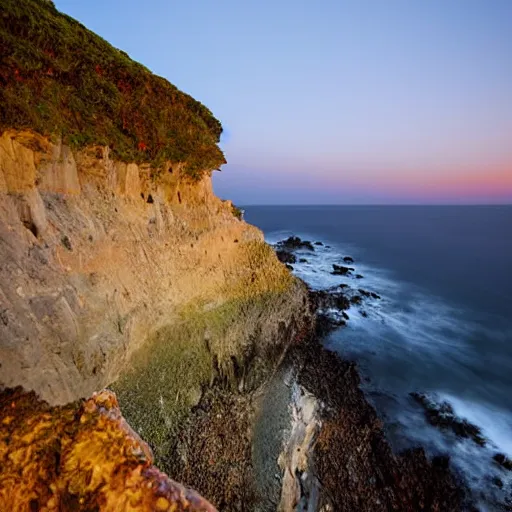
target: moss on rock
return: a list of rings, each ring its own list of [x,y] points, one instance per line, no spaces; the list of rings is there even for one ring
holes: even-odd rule
[[[290,286],[285,293],[269,292],[249,297],[234,298],[214,307],[208,304],[195,303],[182,310],[179,321],[158,331],[147,343],[132,356],[130,366],[112,386],[119,399],[123,413],[133,427],[152,447],[159,465],[167,469],[166,459],[173,438],[178,432],[183,421],[200,399],[204,389],[214,383],[233,390],[255,388],[276,363],[297,329],[296,322],[292,310],[298,306],[293,304],[288,312],[282,304],[293,303],[291,297],[298,294],[296,288]]]

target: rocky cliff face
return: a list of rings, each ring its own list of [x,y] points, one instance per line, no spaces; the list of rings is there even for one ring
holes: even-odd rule
[[[311,320],[306,290],[277,259],[260,231],[237,218],[232,204],[214,197],[210,173],[225,162],[219,143],[222,125],[205,106],[137,63],[45,0],[4,0],[0,12],[0,466],[0,507],[21,510],[212,510],[210,505],[157,472],[148,456],[143,460],[122,451],[146,450],[121,417],[113,394],[92,395],[106,386],[115,389],[124,416],[152,447],[160,468],[173,468],[169,458],[175,455],[186,470],[191,468],[177,448],[177,433],[196,404],[226,396],[226,404],[239,401],[248,419],[251,394],[278,364],[288,345],[302,336]],[[243,464],[250,458],[250,436],[243,422],[235,421],[243,448]],[[94,395],[84,405],[76,401]]]
[[[190,382],[180,376],[171,387],[172,400],[183,406],[195,402],[202,386],[217,378],[245,384],[249,360],[255,368],[258,360],[281,350],[285,332],[290,339],[306,302],[304,291],[264,243],[261,232],[234,217],[231,204],[214,197],[209,174],[196,182],[181,173],[180,165],[166,164],[166,172],[155,176],[151,167],[112,161],[107,148],[93,147],[74,153],[65,145],[30,132],[5,131],[0,138],[0,383],[4,386],[21,385],[54,405],[89,395],[119,379],[127,368],[141,372],[150,364],[165,361],[186,374],[193,367],[196,375]],[[156,349],[144,352],[144,346],[155,347],[155,343],[166,349],[151,360]],[[165,374],[161,374],[161,385],[165,388]]]

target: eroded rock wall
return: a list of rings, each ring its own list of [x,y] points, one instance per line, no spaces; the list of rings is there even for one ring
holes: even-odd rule
[[[0,386],[21,385],[54,405],[85,397],[121,378],[130,361],[143,361],[133,365],[141,370],[148,361],[144,346],[157,340],[168,347],[168,361],[172,362],[181,354],[192,365],[198,362],[194,354],[205,355],[204,370],[183,406],[195,401],[203,383],[216,378],[234,378],[242,387],[246,378],[245,364],[279,353],[285,338],[292,339],[306,304],[305,292],[264,243],[261,231],[233,217],[231,204],[214,196],[209,175],[197,183],[185,177],[179,164],[168,163],[163,173],[155,174],[150,167],[112,161],[107,148],[93,147],[75,154],[58,140],[51,141],[34,133],[6,131],[0,139]],[[173,355],[173,342],[180,349]],[[192,330],[195,317],[201,319]]]

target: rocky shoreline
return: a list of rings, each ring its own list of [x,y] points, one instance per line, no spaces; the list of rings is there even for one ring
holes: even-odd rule
[[[418,510],[456,511],[470,508],[467,492],[451,470],[448,458],[440,456],[429,460],[421,447],[395,455],[386,439],[381,421],[361,390],[357,366],[322,346],[324,337],[333,330],[343,326],[350,318],[347,312],[351,307],[361,308],[367,300],[381,300],[377,292],[340,285],[326,290],[309,290],[309,303],[294,329],[282,329],[272,343],[289,349],[267,361],[267,378],[256,386],[248,386],[242,376],[236,381],[217,379],[204,389],[198,402],[180,424],[179,429],[169,429],[165,441],[165,459],[158,457],[160,468],[187,487],[194,489],[220,510],[268,512],[275,511],[414,511]],[[277,250],[292,256],[296,248],[313,252],[316,246],[293,237],[277,245]],[[136,436],[120,416],[116,399],[112,394],[116,420],[132,436]],[[27,402],[28,410],[19,409],[20,413],[32,414],[34,398]],[[468,424],[459,424],[459,429],[477,436]],[[441,420],[432,407],[432,421]],[[24,403],[20,392],[15,392],[17,402]],[[342,261],[353,264],[354,260],[348,256]],[[92,494],[87,500],[101,499]],[[71,424],[63,429],[79,428]],[[505,466],[508,460],[498,462]]]
[[[300,348],[297,357],[302,367],[299,376],[300,385],[321,402],[320,419],[322,424],[312,455],[316,470],[316,475],[321,484],[319,510],[354,511],[401,510],[405,511],[428,510],[457,511],[462,509],[465,493],[461,485],[450,470],[448,457],[437,457],[429,461],[421,448],[394,455],[384,435],[383,426],[374,409],[365,398],[359,386],[360,378],[355,364],[342,360],[337,354],[326,349],[317,340]]]
[[[342,286],[328,291],[310,291],[310,301],[316,320],[314,328],[294,340],[277,371],[260,389],[248,394],[238,393],[217,387],[207,391],[174,442],[170,473],[175,478],[194,488],[223,511],[313,510],[330,511],[428,510],[451,511],[471,509],[468,492],[452,471],[448,457],[439,456],[429,460],[421,447],[395,455],[386,439],[381,421],[360,388],[360,378],[357,367],[323,346],[322,339],[327,333],[343,325],[349,317],[345,310],[366,300],[380,300],[379,294],[361,289],[351,291]],[[314,250],[314,246],[295,237],[276,246],[279,259],[292,261],[294,243],[307,250]]]
[[[205,394],[175,441],[171,471],[174,478],[192,487],[223,511],[313,510],[334,511],[423,510],[462,511],[467,493],[451,471],[447,456],[428,460],[422,448],[396,455],[392,451],[384,435],[382,423],[359,387],[360,379],[356,366],[323,347],[320,339],[314,334],[291,347],[280,368],[264,388],[251,395],[235,394],[219,388],[210,390]],[[255,452],[261,435],[267,445],[275,443],[266,460],[258,460]],[[273,411],[266,410],[263,427],[257,411],[265,400],[274,400]],[[261,485],[262,474],[274,483]],[[282,415],[280,423],[274,416]]]
[[[202,389],[202,395],[176,428],[169,429],[165,441],[165,459],[157,457],[158,466],[183,485],[167,483],[184,496],[193,496],[199,510],[210,510],[208,501],[219,510],[264,512],[281,511],[440,511],[473,510],[468,490],[451,469],[448,456],[440,456],[428,459],[423,449],[419,448],[396,454],[386,439],[382,423],[361,389],[357,367],[323,346],[324,336],[351,320],[347,311],[352,307],[362,308],[367,301],[377,301],[382,298],[376,292],[343,284],[327,290],[309,290],[302,317],[295,320],[294,327],[280,329],[272,344],[288,349],[267,359],[264,382],[258,378],[252,387],[244,376],[249,367],[230,380],[218,378]],[[97,406],[94,397],[74,414],[72,406],[67,406],[66,421],[61,428],[68,432],[81,430],[73,421],[88,410],[87,403],[100,411],[99,422],[105,414],[115,419],[115,428],[127,433],[129,443],[141,443],[148,454],[141,463],[149,467],[153,460],[152,455],[120,415],[115,396],[108,392],[109,407]],[[432,421],[474,436],[479,435],[469,424],[452,422],[448,424],[432,407]],[[171,504],[185,507],[174,494],[141,496],[145,504],[163,497]],[[118,430],[109,430],[102,436],[100,427],[93,426],[84,435],[101,436],[101,443],[109,445],[109,437]],[[59,446],[42,447],[50,460],[61,458]],[[27,401],[27,409],[19,411],[24,415],[39,411],[35,397]],[[90,491],[85,481],[88,502],[104,498]],[[302,250],[315,251],[314,245],[293,239],[292,243],[300,242]],[[506,469],[511,461],[497,457],[496,462]],[[116,462],[121,469],[133,464],[121,458]],[[60,412],[52,409],[51,415],[58,420]],[[343,262],[353,264],[353,258],[346,256]],[[284,251],[293,254],[294,248],[289,246]],[[43,479],[40,483],[46,489],[49,483]],[[10,449],[6,444],[4,456],[8,456]],[[45,404],[44,414],[51,412]],[[131,485],[127,479],[121,486]],[[194,488],[199,494],[190,494]]]

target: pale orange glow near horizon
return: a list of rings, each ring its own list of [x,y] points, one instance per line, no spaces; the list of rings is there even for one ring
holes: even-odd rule
[[[512,196],[512,164],[506,164],[497,168],[478,170],[468,170],[456,171],[452,170],[431,172],[426,171],[396,170],[388,169],[385,173],[374,170],[369,170],[353,172],[345,171],[318,173],[318,181],[320,186],[341,188],[349,186],[364,187],[370,187],[394,196],[437,197],[441,198],[462,196],[467,197],[485,197],[494,196],[499,197]]]

